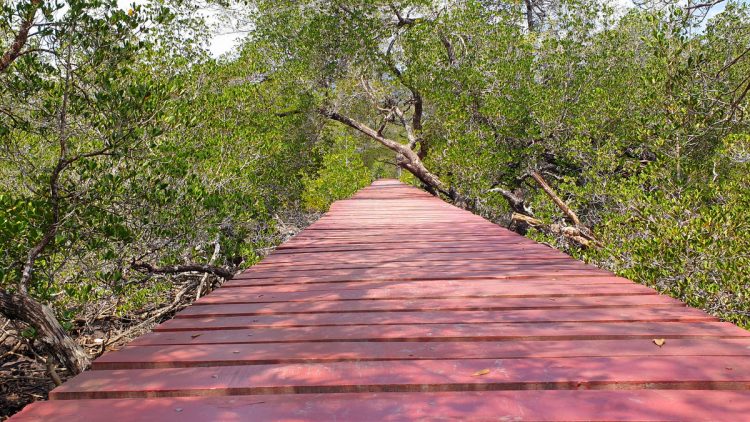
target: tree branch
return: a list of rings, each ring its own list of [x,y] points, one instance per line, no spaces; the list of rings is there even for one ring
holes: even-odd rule
[[[409,140],[408,147],[413,150],[416,146],[420,139],[415,132],[412,126],[410,126],[406,120],[404,113],[397,107],[394,107],[393,110],[394,114],[398,117],[402,124],[406,132],[407,138]]]
[[[402,85],[408,89],[412,95],[411,101],[415,107],[412,115],[411,124],[413,132],[418,135],[422,129],[423,107],[423,99],[419,91],[411,84],[406,81],[403,75],[394,62],[391,53],[392,48],[399,34],[396,35],[389,45],[384,56],[385,62]],[[426,152],[426,148],[423,144],[423,148]]]
[[[688,10],[692,10],[702,8],[706,8],[706,7],[710,8],[714,6],[724,2],[726,0],[716,0],[718,1],[707,2],[691,5],[686,6],[685,9]]]
[[[319,112],[326,117],[344,124],[364,134],[380,143],[391,150],[397,153],[399,157],[403,157],[399,162],[399,166],[408,170],[426,186],[434,192],[439,192],[445,195],[452,200],[456,201],[460,199],[456,193],[450,191],[442,181],[425,167],[417,153],[412,150],[408,146],[387,138],[368,126],[347,116],[331,111],[324,109],[320,109]]]
[[[403,17],[393,3],[391,3],[390,6],[392,10],[395,14],[397,18],[397,27],[402,27],[408,25],[415,24],[416,20],[407,16],[408,17]]]
[[[26,15],[21,24],[12,44],[0,59],[0,73],[5,72],[8,67],[21,55],[24,53],[21,51],[28,41],[29,31],[32,26],[33,26],[36,13],[41,4],[41,0],[32,0]]]
[[[579,226],[581,225],[580,221],[578,217],[565,203],[554,191],[546,182],[539,173],[535,172],[529,173],[533,179],[537,182],[542,189],[553,201],[558,207],[568,218],[574,225]]]
[[[443,31],[438,31],[439,39],[440,37],[441,42],[445,48],[448,59],[449,64],[452,68],[457,66],[457,61],[454,48],[452,44]]]
[[[540,220],[529,216],[514,212],[511,217],[512,221],[522,223],[546,232],[557,235],[561,235],[575,242],[583,247],[599,246],[599,242],[595,239],[591,238],[589,234],[585,233],[578,228],[574,227],[565,227],[558,224],[547,224]]]
[[[197,264],[178,265],[161,267],[155,267],[148,263],[141,263],[133,261],[130,266],[137,270],[149,273],[150,274],[179,274],[189,272],[195,272],[212,274],[225,279],[230,279],[234,277],[234,273],[224,268],[211,265]]]
[[[58,321],[52,309],[34,299],[24,292],[13,293],[0,289],[0,312],[8,319],[22,322],[36,329],[39,334],[38,338],[47,350],[60,362],[74,374],[81,372],[89,366],[89,357],[83,350],[65,331]]]
[[[514,212],[527,215],[529,216],[533,216],[533,212],[524,199],[515,194],[510,191],[500,187],[494,187],[487,192],[496,192],[501,194],[508,202]]]

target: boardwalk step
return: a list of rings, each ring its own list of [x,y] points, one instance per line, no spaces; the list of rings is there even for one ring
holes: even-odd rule
[[[152,397],[321,393],[386,392],[490,391],[495,390],[640,389],[711,389],[750,390],[750,361],[747,357],[681,356],[678,360],[671,356],[630,357],[538,358],[514,359],[475,359],[341,362],[314,364],[283,364],[153,369],[108,370],[88,371],[55,389],[49,397],[54,400]]]
[[[224,397],[197,397],[61,401],[35,403],[15,417],[14,421],[84,420],[89,422],[136,421],[230,421],[253,420],[263,421],[292,420],[380,422],[385,421],[444,420],[478,420],[570,422],[580,422],[596,420],[681,422],[690,421],[742,421],[750,412],[750,391],[673,391],[661,390],[591,391],[579,390],[537,391],[516,391],[415,393],[317,394],[240,396]]]
[[[659,356],[741,356],[750,357],[750,339],[669,339],[666,347],[656,347],[652,339],[604,340],[516,341],[510,342],[417,342],[403,343],[385,342],[367,343],[361,342],[233,344],[202,344],[189,347],[162,345],[144,347],[138,346],[128,346],[116,352],[109,353],[94,362],[93,369],[138,369],[204,366],[247,365],[283,363],[303,363],[318,362],[443,359],[460,357],[464,359],[515,359],[564,357]]]

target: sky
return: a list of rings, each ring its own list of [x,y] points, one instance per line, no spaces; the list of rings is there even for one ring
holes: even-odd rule
[[[238,45],[244,34],[230,33],[226,34],[216,34],[211,37],[209,49],[213,57],[218,57],[232,50]],[[124,10],[130,9],[133,4],[140,5],[148,3],[148,0],[117,0],[119,7]]]
[[[214,35],[211,39],[209,49],[213,57],[218,57],[233,50],[240,42],[244,35],[240,33],[222,33]],[[148,0],[118,0],[118,5],[123,9],[128,9],[133,3],[138,4],[145,4]],[[711,9],[709,17],[713,16],[724,10],[725,4],[719,4]],[[615,1],[624,7],[633,7],[633,2],[630,0],[617,0]],[[750,3],[750,0],[743,0],[743,3]]]

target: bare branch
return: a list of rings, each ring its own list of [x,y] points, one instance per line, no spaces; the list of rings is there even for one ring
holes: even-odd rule
[[[684,8],[687,10],[693,10],[703,8],[710,8],[724,2],[726,0],[718,0],[716,1],[700,3],[692,5],[689,5]]]
[[[421,140],[417,135],[413,127],[409,125],[404,114],[398,107],[394,107],[393,111],[398,118],[401,122],[406,132],[407,138],[409,140],[408,147],[413,150],[416,146]]]
[[[556,224],[547,224],[536,218],[514,212],[511,217],[512,221],[521,223],[552,234],[561,235],[575,242],[582,247],[586,247],[599,246],[599,242],[595,239],[591,238],[579,229],[575,227],[567,227]]]
[[[716,73],[716,77],[720,76],[719,75],[727,70],[733,66],[738,62],[746,55],[750,52],[750,48],[746,49],[739,55],[724,66]]]
[[[382,136],[378,132],[366,125],[347,116],[326,110],[320,110],[320,113],[326,117],[344,124],[366,135],[382,144],[388,148],[403,155],[408,159],[418,159],[415,153],[406,146],[395,141]]]
[[[225,279],[230,279],[234,277],[234,273],[224,268],[211,265],[197,264],[173,265],[175,266],[155,267],[148,263],[137,262],[133,261],[130,266],[137,270],[146,272],[150,274],[178,274],[190,272],[195,272],[212,274]]]
[[[546,182],[539,173],[535,172],[529,173],[533,179],[537,182],[542,189],[553,201],[564,214],[577,226],[581,225],[580,221],[578,217],[567,205],[554,191]]]
[[[441,180],[427,169],[422,162],[419,156],[411,149],[408,146],[387,138],[377,131],[362,123],[347,116],[324,109],[319,109],[321,115],[344,124],[364,134],[380,143],[398,154],[397,158],[400,167],[405,168],[421,181],[423,182],[426,187],[434,192],[440,192],[455,201],[459,198],[455,192],[451,192]]]
[[[401,27],[413,24],[417,21],[416,20],[407,16],[408,17],[403,17],[399,11],[392,2],[390,6],[392,10],[395,14],[397,18],[397,27]]]
[[[507,200],[513,211],[530,216],[533,216],[533,212],[524,199],[515,194],[510,191],[500,187],[494,187],[487,192],[495,192],[499,193]]]
[[[447,37],[442,31],[438,31],[438,34],[443,45],[446,51],[448,58],[449,65],[452,67],[457,67],[457,61],[453,45]]]
[[[10,292],[0,289],[0,313],[10,320],[20,321],[33,327],[39,332],[40,336],[39,340],[43,343],[45,349],[74,374],[81,372],[89,366],[89,357],[82,349],[65,331],[58,321],[52,309],[34,299],[24,292]]]
[[[412,96],[411,102],[414,106],[414,110],[412,116],[412,123],[411,123],[413,131],[418,132],[422,130],[423,104],[423,99],[420,93],[413,84],[407,82],[393,60],[391,53],[394,44],[398,37],[397,33],[390,43],[384,55],[384,59],[389,68],[400,82],[404,86],[411,92]]]

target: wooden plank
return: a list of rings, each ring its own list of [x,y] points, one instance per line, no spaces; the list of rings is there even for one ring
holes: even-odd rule
[[[501,261],[479,260],[451,261],[444,260],[436,261],[426,261],[416,260],[409,262],[387,262],[337,263],[332,262],[326,263],[319,261],[309,264],[301,263],[295,266],[276,266],[268,265],[254,266],[243,274],[243,276],[254,275],[252,276],[272,277],[278,274],[314,274],[319,271],[329,272],[335,272],[347,270],[372,269],[397,269],[401,271],[421,271],[428,270],[432,272],[459,269],[467,271],[503,271],[509,269],[528,269],[532,270],[539,269],[598,269],[578,261],[549,258],[545,259],[514,261]]]
[[[246,291],[242,288],[219,290],[205,296],[195,303],[201,305],[227,303],[257,303],[323,301],[373,300],[394,299],[430,299],[453,298],[519,298],[552,297],[653,295],[656,291],[645,286],[632,284],[598,285],[587,286],[584,290],[578,286],[548,286],[544,289],[534,286],[525,286],[517,284],[505,285],[497,283],[485,286],[475,286],[458,289],[452,286],[433,286],[418,288],[404,285],[399,288],[371,289],[349,289],[336,292],[275,292],[259,293],[255,291]]]
[[[225,343],[230,344],[273,342],[277,343],[290,342],[374,341],[486,341],[557,340],[660,338],[710,338],[715,337],[738,338],[750,337],[750,333],[731,324],[720,322],[696,322],[686,323],[676,322],[566,323],[521,323],[400,325],[387,325],[259,328],[247,329],[166,332],[152,332],[132,341],[130,345],[201,344]]]
[[[221,397],[195,397],[38,402],[30,405],[12,420],[21,422],[34,421],[66,421],[83,420],[90,422],[132,421],[157,422],[221,421],[226,422],[254,420],[263,421],[328,421],[333,420],[367,422],[431,420],[489,420],[553,422],[585,422],[596,420],[636,422],[689,422],[693,421],[738,422],[750,413],[750,391],[667,391],[661,390],[603,391],[566,390],[548,391],[527,391],[501,391],[479,392],[323,394],[269,395]]]
[[[514,269],[487,271],[476,271],[457,269],[447,269],[437,272],[405,272],[399,269],[382,269],[374,268],[367,270],[336,271],[320,272],[310,271],[303,275],[290,273],[277,273],[272,276],[245,274],[237,277],[232,281],[249,280],[257,280],[269,282],[301,283],[310,282],[371,280],[401,279],[405,281],[443,278],[460,279],[483,278],[497,278],[502,279],[509,278],[532,277],[536,278],[551,276],[563,277],[576,276],[610,276],[614,274],[601,270],[597,270],[585,268],[579,269],[548,269],[541,267],[537,269],[518,268]]]
[[[663,295],[637,295],[633,296],[603,296],[506,298],[499,300],[492,298],[449,298],[445,299],[393,300],[386,299],[378,300],[354,300],[335,302],[287,302],[236,304],[210,304],[191,306],[178,313],[179,317],[190,317],[260,315],[299,313],[335,313],[358,312],[399,312],[452,310],[485,311],[540,309],[579,309],[621,307],[646,307],[685,306],[678,301]]]
[[[745,357],[683,356],[678,360],[668,356],[614,357],[434,360],[334,362],[328,363],[260,365],[88,371],[73,378],[51,392],[50,397],[56,400],[117,398],[273,394],[377,392],[480,391],[504,390],[613,389],[713,389],[750,390],[750,360]]]
[[[503,256],[513,253],[547,253],[545,247],[537,245],[535,246],[525,245],[513,247],[513,251],[507,249],[501,250],[495,247],[461,246],[463,245],[447,246],[434,246],[431,248],[417,248],[406,243],[399,245],[395,245],[386,248],[375,245],[371,246],[356,246],[346,245],[292,249],[282,250],[275,250],[272,256],[281,255],[291,255],[333,253],[368,254],[377,254],[390,253],[392,257],[396,255],[417,256],[422,253],[444,254],[461,253],[489,253],[493,252]]]
[[[182,331],[249,328],[354,325],[393,325],[461,323],[468,324],[491,323],[589,322],[678,322],[715,321],[716,318],[696,309],[675,307],[632,308],[569,309],[498,311],[426,311],[422,312],[338,313],[279,314],[273,315],[208,317],[174,318],[155,327],[153,331]]]
[[[570,260],[570,258],[563,257],[546,253],[529,253],[499,254],[495,252],[453,253],[438,253],[424,252],[414,256],[394,256],[392,252],[385,252],[364,254],[356,253],[330,253],[322,252],[314,254],[273,254],[253,267],[276,267],[281,268],[291,266],[295,268],[306,266],[319,266],[330,264],[347,263],[351,264],[368,263],[389,263],[418,262],[422,263],[437,262],[445,262],[462,260],[469,261],[492,261],[499,262],[503,261],[520,262],[547,260]]]
[[[107,353],[93,363],[93,369],[140,369],[294,363],[357,361],[370,360],[374,361],[444,359],[448,357],[460,357],[464,359],[516,359],[539,358],[654,356],[750,356],[750,339],[669,339],[661,348],[650,339],[602,340],[514,341],[510,342],[416,342],[403,343],[387,342],[278,343],[244,344],[211,344],[193,345],[187,348],[182,345],[130,346],[117,351]]]
[[[450,239],[446,238],[440,239],[423,239],[419,237],[410,240],[409,245],[417,250],[421,246],[428,250],[430,246],[461,246],[468,247],[470,246],[500,248],[509,248],[521,244],[526,244],[533,245],[526,238],[506,237],[498,236],[500,237],[485,237],[473,239],[458,239],[454,238]],[[307,241],[291,241],[279,246],[277,250],[283,250],[301,248],[318,248],[328,246],[350,246],[354,247],[361,246],[379,246],[386,249],[394,244],[403,244],[405,239],[395,239],[395,238],[389,241],[382,240],[378,241],[366,241],[362,239],[347,241],[336,240],[334,241],[325,240]]]
[[[416,280],[408,282],[391,280],[340,282],[270,284],[255,285],[245,281],[237,285],[231,284],[231,280],[224,284],[221,289],[214,292],[222,292],[236,288],[249,292],[255,292],[262,294],[281,292],[334,292],[346,290],[357,290],[395,288],[409,288],[424,289],[432,286],[451,287],[458,291],[464,288],[475,288],[475,286],[535,286],[541,291],[551,285],[583,288],[596,285],[633,285],[632,281],[617,277],[573,277],[567,278],[549,277],[551,278],[492,279],[447,280],[443,279],[425,280]]]
[[[335,283],[385,282],[399,282],[403,283],[417,281],[443,281],[447,278],[452,281],[485,281],[530,280],[547,279],[551,281],[558,280],[572,280],[579,278],[584,282],[588,280],[599,280],[603,278],[615,278],[610,274],[592,274],[588,272],[577,274],[540,274],[534,275],[523,272],[516,272],[511,274],[485,273],[463,274],[459,276],[445,272],[428,274],[394,275],[386,275],[378,276],[375,270],[370,275],[362,277],[346,275],[310,277],[288,277],[259,279],[255,278],[245,278],[239,276],[225,283],[223,287],[270,286]]]

